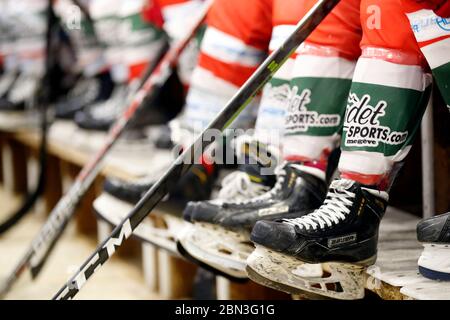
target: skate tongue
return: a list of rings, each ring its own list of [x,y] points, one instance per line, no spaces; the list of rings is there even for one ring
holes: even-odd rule
[[[331,183],[330,188],[341,190],[347,190],[351,188],[355,183],[355,181],[347,179],[337,179],[339,180],[335,180]]]
[[[259,182],[254,182],[249,174],[239,171],[235,171],[237,172],[232,173],[223,179],[222,184],[222,188],[218,196],[219,199],[232,199],[240,201],[254,197],[256,197],[268,191],[268,189],[263,183]]]
[[[240,171],[247,174],[252,182],[260,184],[265,186],[272,187],[273,187],[276,181],[276,177],[273,175],[265,175],[261,174],[261,172],[262,168],[258,165],[244,164],[239,166],[239,171]]]

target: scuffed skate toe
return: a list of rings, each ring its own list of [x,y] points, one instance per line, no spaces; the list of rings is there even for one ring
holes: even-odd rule
[[[192,215],[196,210],[196,209],[198,202],[192,202],[192,201],[187,204],[183,211],[183,219],[188,222],[192,222]]]
[[[218,215],[219,213],[218,206],[208,201],[203,201],[201,202],[197,202],[192,205],[190,217],[191,221],[200,222],[212,223],[214,224],[218,222]]]
[[[290,225],[284,224],[279,222],[267,221],[258,221],[255,225],[252,231],[250,239],[254,243],[271,249],[277,251],[285,251],[293,245],[297,241],[298,241],[294,227]]]
[[[448,213],[420,221],[417,226],[417,233],[418,241],[423,243],[448,242],[450,239],[450,228],[446,227],[449,225],[450,227],[450,213]]]
[[[92,117],[88,112],[84,111],[78,111],[75,115],[75,122],[78,126],[79,128],[87,130],[106,131],[110,128],[111,121]]]
[[[106,179],[104,185],[104,191],[109,194],[110,194],[119,199],[131,203],[136,203],[140,200],[141,196],[141,190],[136,189],[137,187],[133,185],[128,183],[124,183],[123,181],[116,179],[112,178],[110,179]]]

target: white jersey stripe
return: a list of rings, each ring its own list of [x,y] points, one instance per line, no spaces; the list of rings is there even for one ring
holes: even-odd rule
[[[323,78],[352,79],[355,69],[356,62],[338,57],[327,57],[308,55],[297,55],[296,61],[292,77],[295,78],[306,77]]]
[[[293,32],[296,26],[294,25],[278,25],[273,28],[271,42],[270,40],[269,48],[272,52],[278,49],[284,42]]]
[[[215,28],[209,27],[205,33],[201,49],[202,52],[218,60],[228,63],[235,63],[249,67],[257,67],[266,56],[265,52],[254,47],[247,45],[242,41]]]
[[[441,41],[433,43],[422,48],[422,51],[426,58],[431,68],[434,69],[446,64],[450,62],[450,37]]]
[[[420,66],[402,65],[389,62],[382,60],[366,58],[360,58],[357,63],[353,80],[353,82],[363,83],[386,86],[420,91],[424,91],[429,83],[428,80]]]

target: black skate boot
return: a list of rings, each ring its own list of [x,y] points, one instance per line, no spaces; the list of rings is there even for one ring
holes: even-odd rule
[[[69,92],[67,97],[63,100],[57,103],[55,107],[55,117],[59,119],[72,120],[77,112],[84,109],[86,107],[99,102],[108,100],[111,96],[115,85],[111,77],[110,72],[107,71],[99,74],[94,77],[89,78],[82,76],[77,82],[73,89]]]
[[[193,214],[201,214],[202,209],[206,206],[211,206],[215,212],[220,212],[222,205],[226,206],[228,201],[231,204],[252,199],[264,194],[274,187],[276,180],[276,176],[274,170],[278,163],[278,152],[271,147],[261,143],[251,136],[244,135],[236,138],[233,146],[234,150],[229,148],[224,150],[225,154],[233,151],[235,155],[235,161],[240,164],[236,166],[233,171],[222,179],[220,190],[216,197],[217,200],[198,202],[190,202],[185,208],[183,214],[184,219],[189,222],[193,222],[191,218]]]
[[[160,125],[168,123],[171,120],[180,112],[184,103],[182,84],[174,72],[171,77],[155,96],[153,99],[150,97],[144,101],[145,104],[132,123],[129,127],[144,127],[150,125]],[[96,104],[84,109],[76,114],[75,120],[78,126],[83,129],[88,130],[107,131],[115,121],[127,107],[127,97],[133,96],[137,89],[137,84],[133,84],[127,89],[123,84],[110,99],[103,104]]]
[[[93,104],[76,113],[74,119],[79,128],[86,130],[106,131],[110,129],[111,124],[124,108],[126,103],[129,90],[125,85],[117,85],[114,90],[111,96],[108,100]]]
[[[310,174],[303,172],[300,165],[291,163],[287,163],[278,169],[277,176],[277,181],[274,187],[269,191],[259,196],[253,198],[241,200],[214,200],[191,204],[193,207],[191,211],[191,220],[194,222],[200,222],[218,224],[230,230],[241,230],[246,229],[249,233],[257,220],[271,220],[281,218],[298,217],[298,212],[303,212],[308,213],[319,207],[325,198],[326,190],[326,185],[324,181]]]
[[[247,271],[250,278],[264,285],[294,294],[301,293],[305,291],[324,296],[341,299],[359,299],[364,297],[364,279],[363,275],[365,268],[375,263],[377,253],[378,231],[380,222],[385,212],[388,199],[387,193],[379,191],[350,180],[341,179],[333,182],[323,205],[312,213],[295,219],[284,219],[276,221],[259,221],[252,230],[251,239],[256,244],[256,249],[247,260]]]
[[[323,180],[303,171],[301,165],[289,163],[277,168],[277,181],[271,190],[261,193],[262,188],[254,190],[255,186],[247,183],[245,188],[241,191],[242,197],[238,200],[234,197],[202,202],[188,205],[190,218],[194,225],[179,241],[179,250],[186,252],[200,263],[208,266],[217,273],[221,274],[233,279],[248,279],[245,271],[246,259],[254,248],[249,239],[250,232],[255,223],[260,220],[271,220],[286,217],[298,217],[303,214],[309,213],[320,206],[325,198],[326,190],[326,185]],[[236,184],[228,183],[223,187],[239,190],[241,181]],[[260,193],[257,197],[245,197],[246,193],[253,193]]]
[[[181,110],[184,103],[184,97],[183,88],[175,71],[167,82],[161,88],[145,99],[141,108],[127,126],[126,139],[121,139],[118,144],[122,147],[122,153],[127,155],[134,150],[130,150],[125,146],[133,146],[142,145],[142,149],[148,148],[148,141],[150,137],[149,128],[153,126],[164,125],[174,118]],[[116,89],[112,97],[105,102],[92,105],[77,113],[75,117],[75,122],[80,129],[77,133],[77,140],[79,145],[86,149],[95,150],[101,147],[104,143],[109,129],[128,106],[130,100],[136,93],[138,89],[138,83],[134,83],[127,87],[123,85]],[[118,152],[119,147],[115,148]]]
[[[419,272],[425,277],[433,280],[450,281],[450,213],[445,214],[426,219],[420,222],[417,227],[417,239],[424,245],[424,250],[421,255],[418,262],[419,268]]]
[[[98,102],[86,107],[82,110],[77,112],[74,117],[75,123],[74,144],[80,148],[89,151],[99,150],[105,143],[110,126],[121,113],[127,105],[128,98],[134,91],[134,87],[121,84],[116,84],[113,92],[110,98],[104,101]],[[143,132],[135,132],[131,133],[128,129],[119,140],[112,152],[112,157],[122,154],[133,155],[137,152],[136,145],[140,145],[145,149],[151,149],[152,142],[148,140],[147,135]]]
[[[49,134],[51,139],[63,143],[70,141],[72,146],[78,149],[86,149],[85,145],[91,143],[80,136],[78,127],[74,120],[76,113],[92,105],[105,103],[112,95],[115,88],[115,84],[109,71],[107,71],[92,77],[87,77],[82,75],[76,80],[75,84],[69,91],[66,97],[57,101],[54,107],[54,113],[55,121],[50,128]],[[92,152],[92,150],[87,151]]]

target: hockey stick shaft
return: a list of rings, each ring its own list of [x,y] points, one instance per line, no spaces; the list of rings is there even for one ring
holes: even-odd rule
[[[48,0],[47,9],[47,29],[45,38],[46,44],[45,74],[42,83],[33,95],[38,96],[38,92],[40,89],[43,93],[41,99],[35,99],[40,101],[36,102],[40,107],[41,115],[40,124],[41,135],[39,151],[39,164],[40,164],[38,180],[36,187],[26,198],[20,208],[5,220],[0,223],[0,235],[5,233],[15,226],[29,213],[36,202],[43,193],[45,188],[45,174],[47,166],[47,133],[48,129],[47,106],[50,102],[50,93],[52,89],[49,78],[51,77],[52,69],[54,62],[54,57],[49,57],[52,53],[51,47],[53,29],[56,24],[56,17],[53,8],[52,0]]]
[[[164,84],[171,74],[178,62],[180,56],[193,38],[203,23],[212,1],[208,1],[202,11],[185,38],[180,41],[166,53],[151,75],[138,91],[130,104],[113,126],[109,132],[104,146],[96,154],[84,167],[77,177],[74,184],[68,192],[58,203],[51,213],[49,217],[37,236],[33,241],[29,249],[0,288],[0,296],[6,294],[11,288],[14,283],[25,270],[30,267],[33,278],[38,274],[48,256],[74,213],[74,209],[100,172],[102,168],[103,161],[117,140],[125,130],[127,125],[138,110],[145,98],[154,92]]]
[[[155,183],[123,221],[115,228],[111,234],[97,249],[82,266],[78,272],[59,290],[54,299],[66,300],[74,298],[86,282],[114,253],[133,232],[152,210],[176,184],[180,177],[187,172],[194,160],[198,150],[203,149],[209,144],[206,138],[207,131],[215,129],[225,130],[275,73],[297,48],[314,30],[320,23],[337,4],[340,0],[319,0],[316,4],[297,25],[296,29],[280,48],[271,54],[266,60],[241,88],[203,132],[193,145],[184,151],[161,178]]]

